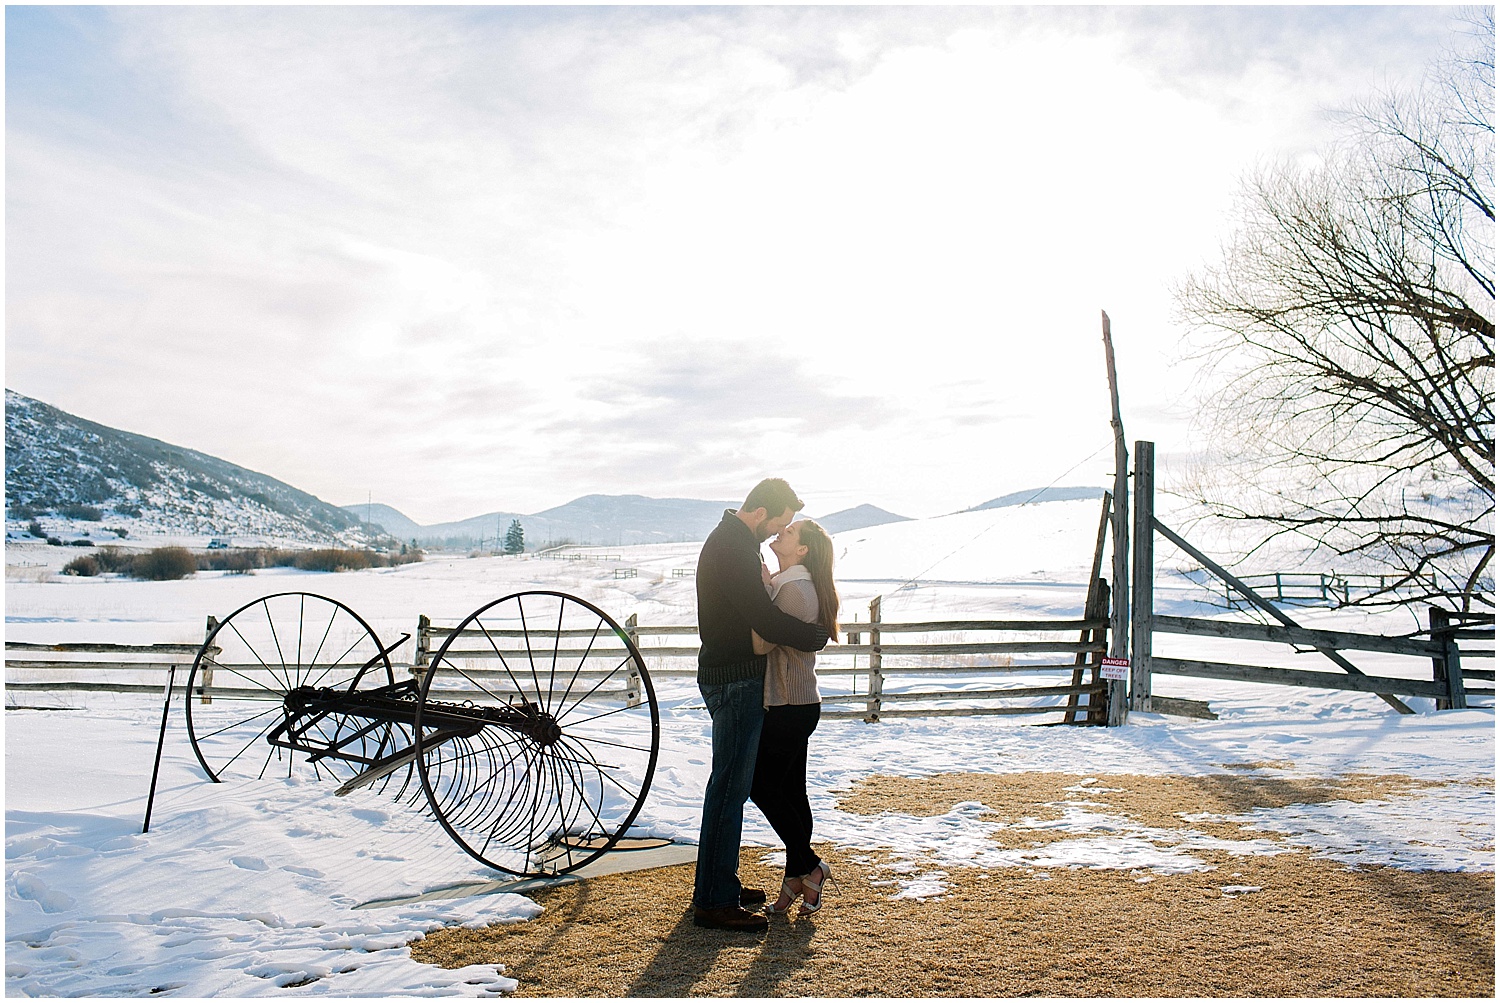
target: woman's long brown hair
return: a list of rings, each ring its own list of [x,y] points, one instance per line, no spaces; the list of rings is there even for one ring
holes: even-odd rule
[[[818,600],[818,622],[828,631],[831,640],[837,641],[839,626],[838,620],[839,598],[835,588],[833,576],[833,549],[831,539],[824,528],[810,519],[800,520],[798,542],[808,549],[801,562],[809,570]]]

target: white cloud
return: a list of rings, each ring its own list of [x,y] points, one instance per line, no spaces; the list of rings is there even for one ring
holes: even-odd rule
[[[1215,247],[1236,176],[1259,157],[1307,152],[1328,136],[1325,109],[1366,92],[1380,72],[1410,74],[1441,41],[1438,12],[1415,10],[926,8],[177,8],[109,8],[89,35],[118,94],[62,98],[13,82],[8,140],[8,385],[90,418],[181,443],[276,475],[336,502],[373,494],[428,523],[491,509],[537,510],[590,491],[731,497],[768,470],[787,474],[817,510],[868,501],[914,515],[950,510],[1053,479],[1108,438],[1097,310],[1114,317],[1130,436],[1175,441],[1181,424],[1160,416],[1182,388],[1166,287]],[[807,404],[789,426],[743,414],[763,402],[771,413]]]

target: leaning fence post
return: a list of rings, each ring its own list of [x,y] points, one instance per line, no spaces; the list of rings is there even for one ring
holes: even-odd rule
[[[1434,681],[1447,687],[1447,696],[1437,698],[1435,706],[1437,710],[1466,709],[1466,694],[1464,688],[1460,656],[1455,635],[1450,626],[1451,620],[1449,612],[1443,608],[1429,606],[1429,633],[1432,640],[1441,646],[1441,651],[1432,657]]]
[[[214,673],[214,661],[211,653],[203,662],[203,671],[201,675],[201,704],[212,704],[211,691]],[[215,616],[209,615],[206,622],[205,646],[220,624]]]
[[[626,692],[626,706],[632,708],[640,706],[641,682],[638,668],[638,664],[634,658],[630,658]],[[626,620],[624,625],[629,643],[639,650],[638,615],[633,612]]]
[[[1112,526],[1113,543],[1112,586],[1112,604],[1109,655],[1118,658],[1127,656],[1130,623],[1129,536],[1130,532],[1128,503],[1129,493],[1128,458],[1120,409],[1110,322],[1107,313],[1101,311],[1107,375],[1111,401],[1111,424],[1115,441],[1115,463],[1113,496],[1114,516]],[[1122,706],[1118,719],[1111,713],[1111,724],[1123,723],[1125,712]]]
[[[881,597],[877,596],[870,602],[870,638],[871,650],[869,658],[869,677],[866,722],[874,723],[879,721],[883,689],[883,675],[881,670],[880,625],[881,619]]]
[[[1130,706],[1131,710],[1150,711],[1152,691],[1151,663],[1153,619],[1154,529],[1154,442],[1138,440],[1135,444],[1135,484],[1132,568],[1132,594],[1130,648]]]

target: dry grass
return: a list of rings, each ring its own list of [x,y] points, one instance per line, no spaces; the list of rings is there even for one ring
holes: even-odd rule
[[[604,877],[535,894],[547,911],[531,922],[471,930],[443,930],[411,946],[416,959],[442,965],[503,964],[525,996],[1494,996],[1494,875],[1352,869],[1298,852],[1246,857],[1194,851],[1216,869],[1177,875],[1053,867],[1046,876],[1024,869],[989,870],[948,866],[943,897],[927,901],[891,898],[890,857],[824,848],[844,888],[815,918],[774,921],[763,936],[700,930],[691,923],[692,865]],[[1182,813],[1237,813],[1255,807],[1385,797],[1427,786],[1409,778],[1364,776],[1335,781],[1241,777],[1101,777],[1096,785],[1067,774],[955,775],[921,779],[868,777],[844,798],[844,810],[941,814],[958,801],[981,801],[1002,820],[1042,819],[1061,800],[1085,796],[1146,824],[1182,827]],[[761,861],[767,851],[751,847],[742,856],[741,876],[773,890],[780,873]]]

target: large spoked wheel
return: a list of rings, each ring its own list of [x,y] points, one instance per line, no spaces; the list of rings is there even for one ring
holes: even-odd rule
[[[197,654],[188,681],[186,721],[191,744],[208,777],[214,781],[284,778],[349,780],[367,769],[368,764],[410,746],[405,727],[322,710],[304,695],[326,689],[347,692],[353,683],[361,691],[387,686],[396,681],[389,656],[370,625],[343,603],[315,594],[294,592],[265,596],[237,610],[218,623]],[[410,767],[383,775],[373,786],[378,790],[410,780]]]
[[[564,593],[532,590],[499,599],[477,610],[448,634],[422,681],[416,718],[417,771],[435,817],[466,852],[495,869],[518,875],[560,874],[579,868],[615,845],[637,817],[649,790],[659,750],[659,714],[656,696],[639,651],[620,625],[592,604]]]

